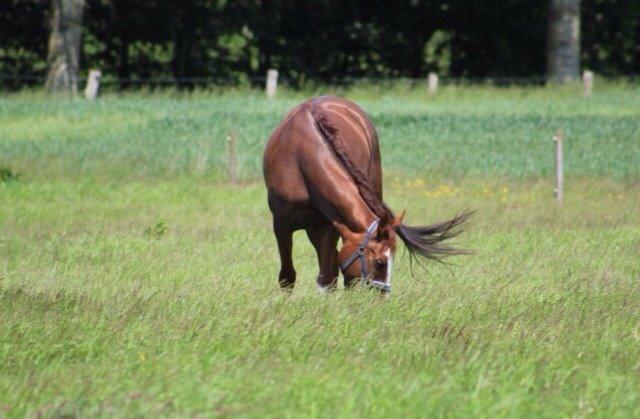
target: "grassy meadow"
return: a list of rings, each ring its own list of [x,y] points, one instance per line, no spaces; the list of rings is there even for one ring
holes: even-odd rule
[[[316,257],[303,232],[296,233],[293,250],[299,282],[290,296],[277,289],[278,258],[261,173],[261,152],[267,137],[286,111],[311,93],[285,92],[271,102],[255,91],[136,92],[105,95],[95,102],[47,98],[36,92],[0,96],[0,417],[110,416],[349,417],[640,417],[640,87],[611,84],[585,100],[575,87],[538,88],[446,87],[431,99],[422,88],[363,86],[337,92],[358,101],[371,116],[381,137],[386,200],[394,210],[406,209],[408,224],[431,222],[469,208],[478,210],[474,224],[458,242],[476,253],[451,260],[451,265],[410,266],[408,255],[400,248],[394,268],[394,291],[388,300],[363,290],[320,295],[315,292]],[[553,201],[553,132],[561,128],[567,135],[565,150],[566,190],[563,206]],[[237,133],[241,184],[226,183],[226,135]]]

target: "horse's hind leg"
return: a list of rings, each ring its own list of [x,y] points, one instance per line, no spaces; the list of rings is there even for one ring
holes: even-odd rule
[[[286,291],[291,291],[295,285],[296,277],[296,273],[294,269],[292,258],[292,236],[293,232],[289,226],[285,223],[274,219],[274,232],[276,237],[281,263],[281,267],[278,278],[279,283],[281,288]]]
[[[338,231],[331,225],[327,225],[319,227],[306,229],[308,237],[315,249],[318,257],[319,269],[319,274],[317,278],[317,285],[320,292],[335,291],[338,274],[337,257],[337,251],[336,247],[339,235]]]

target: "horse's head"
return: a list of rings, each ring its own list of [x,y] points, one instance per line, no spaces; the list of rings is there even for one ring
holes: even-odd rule
[[[338,255],[338,262],[345,278],[345,285],[352,286],[357,278],[361,278],[363,284],[388,292],[391,288],[391,278],[394,255],[396,251],[397,239],[396,228],[401,224],[404,212],[399,217],[382,219],[374,221],[365,233],[353,234],[346,238]]]

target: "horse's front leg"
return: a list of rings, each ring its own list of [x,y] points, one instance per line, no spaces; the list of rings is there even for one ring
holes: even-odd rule
[[[338,276],[337,253],[336,247],[339,235],[337,230],[331,225],[326,225],[321,227],[311,228],[306,230],[309,239],[313,245],[317,253],[319,268],[319,274],[317,278],[317,287],[320,292],[329,292],[335,290]]]
[[[278,278],[280,286],[284,291],[291,291],[295,285],[296,277],[296,273],[294,269],[292,257],[292,236],[293,232],[290,226],[286,222],[274,218],[274,231],[276,238],[280,255],[281,267]]]

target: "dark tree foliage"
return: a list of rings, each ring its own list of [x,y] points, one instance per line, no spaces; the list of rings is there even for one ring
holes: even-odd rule
[[[443,76],[475,78],[542,77],[544,73],[548,0],[447,0],[443,1],[407,0],[87,0],[84,15],[81,66],[81,76],[91,68],[102,69],[104,83],[117,80],[123,88],[150,78],[189,87],[210,78],[237,83],[260,83],[268,68],[277,68],[285,81],[295,84],[311,81],[340,82],[352,77],[400,77],[423,78],[431,70]],[[582,64],[602,74],[613,75],[638,73],[640,69],[640,2],[633,0],[583,0],[581,13],[582,37]],[[45,0],[3,0],[0,6],[0,72],[4,88],[18,88],[29,80],[11,78],[15,74],[45,75],[46,69],[46,47],[49,29],[49,2]]]
[[[582,0],[582,62],[589,68],[598,73],[609,75],[621,75],[630,74],[637,75],[640,71],[640,1],[635,0]]]
[[[41,0],[3,0],[0,4],[0,75],[3,75],[2,82],[5,87],[16,88],[24,84],[40,81],[24,76],[37,75],[43,76],[46,72],[47,58],[47,42],[49,35],[50,8],[48,3]],[[16,74],[24,77],[16,78]]]
[[[524,2],[520,0],[477,0],[473,2],[462,0],[453,0],[448,15],[448,23],[453,33],[453,49],[451,71],[452,75],[467,77],[538,77],[544,74],[545,64],[546,29],[546,20],[548,4],[547,0],[535,0]]]

